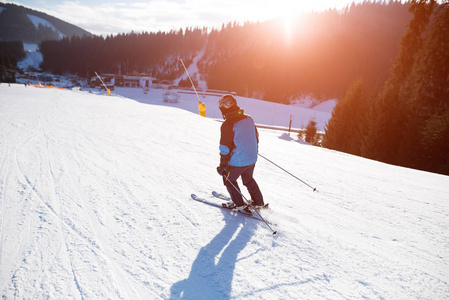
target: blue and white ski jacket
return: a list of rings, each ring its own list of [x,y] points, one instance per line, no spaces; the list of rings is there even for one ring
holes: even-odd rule
[[[250,116],[243,113],[243,110],[237,110],[226,115],[226,118],[221,127],[221,136],[219,149],[220,151],[220,166],[224,167],[228,165],[240,167],[248,166],[256,163],[258,156],[258,133],[253,120]]]

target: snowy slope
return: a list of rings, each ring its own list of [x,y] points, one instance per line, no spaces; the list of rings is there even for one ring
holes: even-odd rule
[[[180,80],[185,80],[189,79],[189,75],[192,80],[197,80],[198,86],[200,88],[203,90],[207,90],[207,82],[203,80],[201,80],[201,77],[198,68],[198,61],[200,61],[204,55],[206,47],[202,47],[204,48],[200,51],[198,53],[195,57],[192,62],[187,68],[187,72],[184,72],[183,75],[176,80],[174,81],[174,85],[179,85]]]
[[[24,43],[24,47],[25,53],[26,54],[25,58],[17,63],[17,67],[25,71],[28,67],[39,68],[43,60],[43,56],[42,55],[39,51],[38,46],[37,44],[30,44]]]
[[[289,127],[290,118],[292,118],[292,128],[305,128],[310,119],[315,119],[318,130],[323,131],[325,125],[331,116],[333,105],[335,105],[335,100],[330,100],[323,103],[323,107],[329,101],[328,110],[302,107],[291,105],[287,105],[238,96],[237,100],[240,107],[244,109],[245,113],[250,114],[254,119],[257,124],[282,127],[287,128]],[[178,103],[167,103],[161,102],[162,96],[165,90],[161,89],[152,89],[145,95],[141,89],[123,88],[117,87],[112,93],[116,95],[120,95],[143,103],[169,106],[184,109],[191,112],[198,113],[198,99],[196,95],[179,92],[180,98]],[[199,94],[200,99],[206,106],[206,115],[210,118],[222,119],[221,113],[218,107],[219,96],[204,96]]]
[[[43,19],[37,16],[29,14],[27,14],[27,15],[30,20],[38,30],[39,26],[40,25],[41,25],[45,27],[49,27],[50,28],[57,33],[58,33],[59,38],[61,38],[61,39],[65,37],[64,33],[63,35],[59,30],[57,30],[55,26],[46,20]]]
[[[272,210],[262,212],[267,219],[276,224],[277,235],[273,236],[263,223],[192,201],[189,195],[194,192],[212,201],[209,192],[215,189],[224,192],[221,180],[215,171],[218,160],[219,123],[182,109],[138,102],[118,96],[111,97],[67,90],[43,89],[0,84],[0,266],[0,294],[7,299],[106,299],[448,299],[449,257],[449,177],[389,165],[284,139],[281,132],[260,129],[260,152],[318,189],[318,194],[261,158],[257,164],[255,176]]]

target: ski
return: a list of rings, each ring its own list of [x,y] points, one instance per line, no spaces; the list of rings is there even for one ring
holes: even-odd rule
[[[231,199],[231,198],[223,194],[219,193],[213,190],[212,195],[215,197],[222,200],[226,201],[230,201]],[[251,208],[258,209],[267,209],[269,208],[269,204],[268,203],[264,205],[264,206],[256,208],[251,205],[250,206]]]
[[[255,215],[243,212],[230,208],[226,207],[221,204],[214,202],[212,202],[200,197],[195,194],[191,194],[191,198],[196,201],[212,206],[217,207],[219,208],[233,211],[237,213],[256,220],[263,222],[263,220]]]
[[[215,191],[213,191],[212,194],[215,197],[226,201],[230,201],[231,199],[231,198],[223,194],[219,193]]]

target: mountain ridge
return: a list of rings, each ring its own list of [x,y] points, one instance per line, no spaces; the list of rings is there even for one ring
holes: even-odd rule
[[[38,43],[44,40],[58,40],[63,37],[80,36],[88,35],[89,36],[94,36],[91,33],[79,27],[45,13],[21,6],[9,3],[0,3],[0,41],[10,41],[19,40],[26,43]],[[45,22],[39,22],[37,18],[39,18]],[[33,20],[29,16],[34,16]]]

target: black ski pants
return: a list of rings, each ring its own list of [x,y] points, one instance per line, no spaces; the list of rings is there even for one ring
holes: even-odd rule
[[[237,180],[241,175],[243,185],[245,185],[253,201],[253,205],[264,205],[264,202],[262,194],[256,182],[253,177],[254,167],[255,169],[255,164],[251,164],[253,165],[242,167],[228,166],[224,175],[223,180],[226,187],[230,195],[233,202],[238,206],[245,205],[237,182]]]

